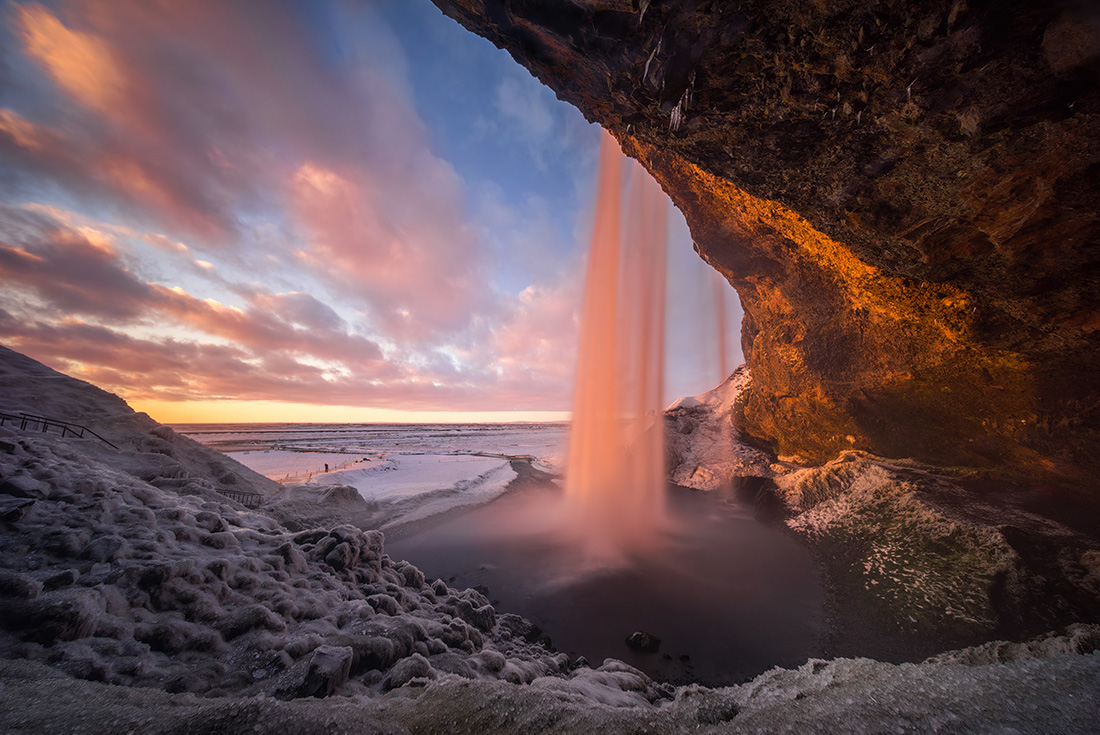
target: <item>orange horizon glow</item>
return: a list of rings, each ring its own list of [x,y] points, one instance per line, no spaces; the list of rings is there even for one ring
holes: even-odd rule
[[[348,406],[337,406],[271,401],[218,400],[180,402],[151,400],[133,400],[128,403],[136,411],[146,413],[155,420],[163,424],[306,423],[332,424],[353,423],[451,423],[455,424],[482,423],[548,422],[570,421],[570,411],[420,411]]]

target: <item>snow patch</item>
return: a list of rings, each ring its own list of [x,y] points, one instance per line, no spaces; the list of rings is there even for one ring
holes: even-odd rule
[[[765,454],[739,441],[733,420],[734,405],[739,395],[747,388],[750,378],[748,368],[741,366],[715,389],[693,397],[681,398],[671,404],[665,412],[665,429],[666,443],[670,458],[670,480],[678,485],[704,490],[714,490],[726,486],[736,478],[749,476],[768,477],[772,474],[769,468],[770,460]]]

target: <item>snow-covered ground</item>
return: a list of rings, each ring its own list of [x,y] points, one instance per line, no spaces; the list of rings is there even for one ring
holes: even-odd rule
[[[729,485],[736,477],[769,477],[773,474],[770,468],[770,458],[762,452],[738,440],[733,419],[735,400],[749,384],[750,377],[747,367],[741,366],[716,388],[698,396],[681,398],[671,404],[665,411],[666,444],[668,449],[671,481],[681,486],[704,490],[712,490]]]
[[[391,527],[460,508],[487,503],[504,492],[517,473],[511,467],[511,458],[522,458],[544,472],[559,473],[568,430],[564,423],[518,423],[514,424],[430,424],[422,425],[382,424],[180,425],[176,429],[266,476],[285,483],[304,483],[321,486],[344,485],[355,488],[371,506],[389,506],[391,512],[378,514],[379,526]]]
[[[120,449],[97,440],[0,427],[0,731],[16,733],[306,733],[311,732],[402,733],[952,732],[1087,733],[1100,731],[1100,626],[1076,626],[1031,644],[995,644],[940,656],[924,663],[896,665],[863,659],[812,660],[794,669],[775,669],[737,687],[665,686],[620,661],[576,662],[531,642],[539,636],[525,619],[495,609],[480,592],[453,588],[384,553],[382,532],[338,524],[292,529],[267,511],[279,491],[270,481],[127,408],[119,399],[0,348],[0,390],[10,408],[56,414],[91,425]],[[344,485],[315,485],[315,502],[330,502],[341,512],[367,503]],[[806,504],[817,489],[817,504],[833,502],[848,489],[804,478],[790,488]],[[269,504],[247,511],[222,494],[242,487],[261,494]]]
[[[298,472],[321,470],[325,461],[315,462],[320,453],[338,454],[348,458],[376,457],[385,454],[421,454],[530,456],[553,472],[567,442],[568,424],[559,422],[545,423],[477,424],[237,424],[233,425],[185,424],[173,426],[177,431],[191,437],[205,445],[238,458],[255,458],[270,450],[302,455],[301,462],[291,468]]]
[[[363,458],[344,453],[324,452],[308,452],[273,449],[260,449],[226,453],[225,454],[258,473],[278,482],[307,481],[319,475],[347,467]]]

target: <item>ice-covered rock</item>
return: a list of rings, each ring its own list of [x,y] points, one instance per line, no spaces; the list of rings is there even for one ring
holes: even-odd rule
[[[275,484],[244,469],[232,482],[225,477],[234,470],[215,453],[139,416],[111,396],[6,351],[0,354],[0,378],[14,397],[53,394],[48,410],[91,422],[121,449],[113,448],[98,439],[6,430],[5,450],[0,453],[0,511],[6,510],[0,542],[0,656],[42,662],[75,675],[120,684],[229,695],[260,691],[280,696],[325,696],[340,691],[380,691],[384,681],[395,687],[421,676],[432,658],[486,656],[462,668],[472,678],[499,679],[518,669],[533,677],[558,672],[561,663],[543,646],[496,633],[496,612],[480,593],[429,583],[415,566],[386,556],[382,532],[342,523],[293,531],[262,512],[245,509],[220,493],[227,486],[264,492],[269,499],[281,490]],[[335,485],[316,487],[318,504],[339,511],[361,507],[364,501],[351,488]]]
[[[1095,542],[1047,518],[1001,502],[996,509],[987,508],[978,496],[959,487],[959,479],[912,461],[886,459],[851,450],[819,468],[775,464],[774,490],[791,514],[786,524],[810,543],[822,557],[830,560],[830,572],[849,607],[895,634],[933,635],[938,639],[964,644],[1008,630],[1026,634],[1086,618],[1100,608],[1100,589],[1091,584],[1090,563],[1096,553]]]
[[[0,346],[0,410],[10,415],[30,414],[86,427],[106,441],[89,434],[79,439],[68,431],[65,440],[68,445],[80,448],[81,453],[160,488],[198,496],[227,503],[225,492],[271,497],[279,491],[279,485],[233,460],[161,425],[145,414],[135,412],[120,398],[88,383],[62,374],[8,348]],[[7,484],[3,491],[19,497],[36,497],[35,478],[20,473],[4,480]],[[13,437],[35,435],[43,425],[31,422],[21,430],[22,422],[7,420],[0,429],[6,436],[7,453],[15,452]],[[58,436],[61,430],[55,425],[47,435]]]
[[[698,396],[681,398],[671,404],[665,411],[665,432],[671,481],[679,485],[704,490],[713,490],[726,486],[737,477],[771,477],[769,456],[740,441],[733,422],[734,404],[738,397],[747,387],[750,377],[747,367],[741,366],[716,388]]]

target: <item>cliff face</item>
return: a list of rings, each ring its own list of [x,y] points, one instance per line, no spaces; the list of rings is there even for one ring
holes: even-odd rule
[[[743,348],[754,380],[739,408],[739,429],[777,452],[822,461],[850,447],[941,464],[995,467],[1089,484],[1100,465],[1100,188],[1100,12],[1089,2],[840,0],[745,0],[737,2],[434,0],[448,15],[507,50],[560,96],[616,135],[626,152],[642,161],[686,215],[699,253],[738,289],[744,310]]]

